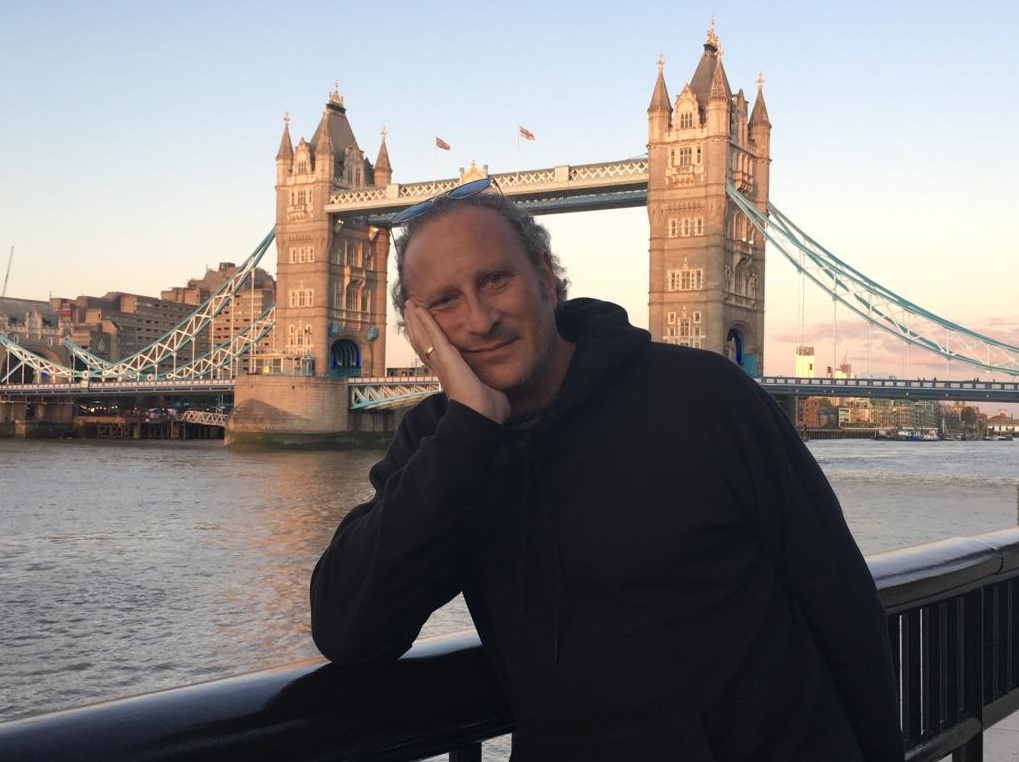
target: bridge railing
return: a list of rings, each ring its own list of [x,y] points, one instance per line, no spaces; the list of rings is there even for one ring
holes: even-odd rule
[[[280,760],[415,760],[447,752],[451,761],[481,760],[481,740],[510,733],[514,722],[474,633],[419,641],[398,664],[352,670],[310,661],[247,675],[0,724],[0,747],[4,761],[102,759],[107,762],[181,760]],[[956,761],[981,759],[984,730],[1019,708],[1019,528],[968,538],[956,538],[873,556],[867,559],[885,603],[898,673],[902,724],[910,762],[931,762],[951,754]]]
[[[767,376],[756,379],[764,389],[775,395],[855,397],[860,398],[896,399],[907,398],[932,400],[985,401],[1014,402],[1019,400],[1019,381],[1003,381],[915,379],[883,378],[833,378],[829,377],[809,378],[786,376]]]

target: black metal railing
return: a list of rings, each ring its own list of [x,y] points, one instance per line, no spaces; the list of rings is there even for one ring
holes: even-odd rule
[[[422,640],[398,663],[353,670],[311,661],[228,679],[12,721],[0,725],[0,756],[5,762],[102,760],[106,762],[181,760],[321,762],[325,760],[410,761],[446,753],[452,762],[480,761],[482,740],[511,733],[514,722],[474,633]],[[928,762],[950,755],[958,762],[981,759],[984,730],[1019,708],[1019,528],[967,538],[956,538],[867,558],[884,600],[899,673],[903,730],[910,762]]]
[[[876,555],[868,559],[888,614],[889,631],[899,671],[901,717],[909,761],[937,760],[951,754],[956,762],[982,759],[984,731],[1019,708],[1019,529],[1009,529],[973,537],[949,539],[922,546]]]

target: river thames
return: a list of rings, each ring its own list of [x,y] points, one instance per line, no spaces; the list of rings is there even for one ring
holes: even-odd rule
[[[309,636],[307,588],[310,571],[340,519],[350,507],[370,495],[365,474],[381,451],[235,453],[218,442],[133,442],[0,440],[0,673],[0,720],[243,673],[318,656]],[[808,444],[833,485],[859,544],[866,554],[957,536],[1016,526],[1019,442],[884,442],[842,440]],[[439,634],[471,627],[466,611],[456,601],[431,619],[422,634]],[[1015,753],[994,752],[1019,731],[992,731],[986,759],[1016,759]]]

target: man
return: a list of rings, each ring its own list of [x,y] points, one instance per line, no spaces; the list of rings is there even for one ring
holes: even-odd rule
[[[622,309],[590,298],[563,302],[564,285],[543,229],[499,194],[454,193],[417,206],[397,249],[396,301],[413,348],[438,376],[444,389],[408,412],[387,455],[370,472],[376,496],[347,515],[314,572],[311,589],[313,636],[323,655],[343,665],[395,659],[409,647],[430,613],[461,591],[518,723],[512,758],[517,762],[537,760],[902,760],[903,753],[884,614],[872,580],[828,484],[781,411],[740,369],[718,354],[650,342],[648,333],[630,326]]]

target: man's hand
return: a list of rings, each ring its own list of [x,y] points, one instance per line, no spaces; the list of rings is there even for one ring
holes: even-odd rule
[[[424,363],[435,372],[448,398],[454,400],[499,423],[504,423],[510,415],[510,404],[505,394],[483,383],[465,361],[458,349],[453,346],[427,310],[407,300],[403,315],[409,340],[413,348]]]

